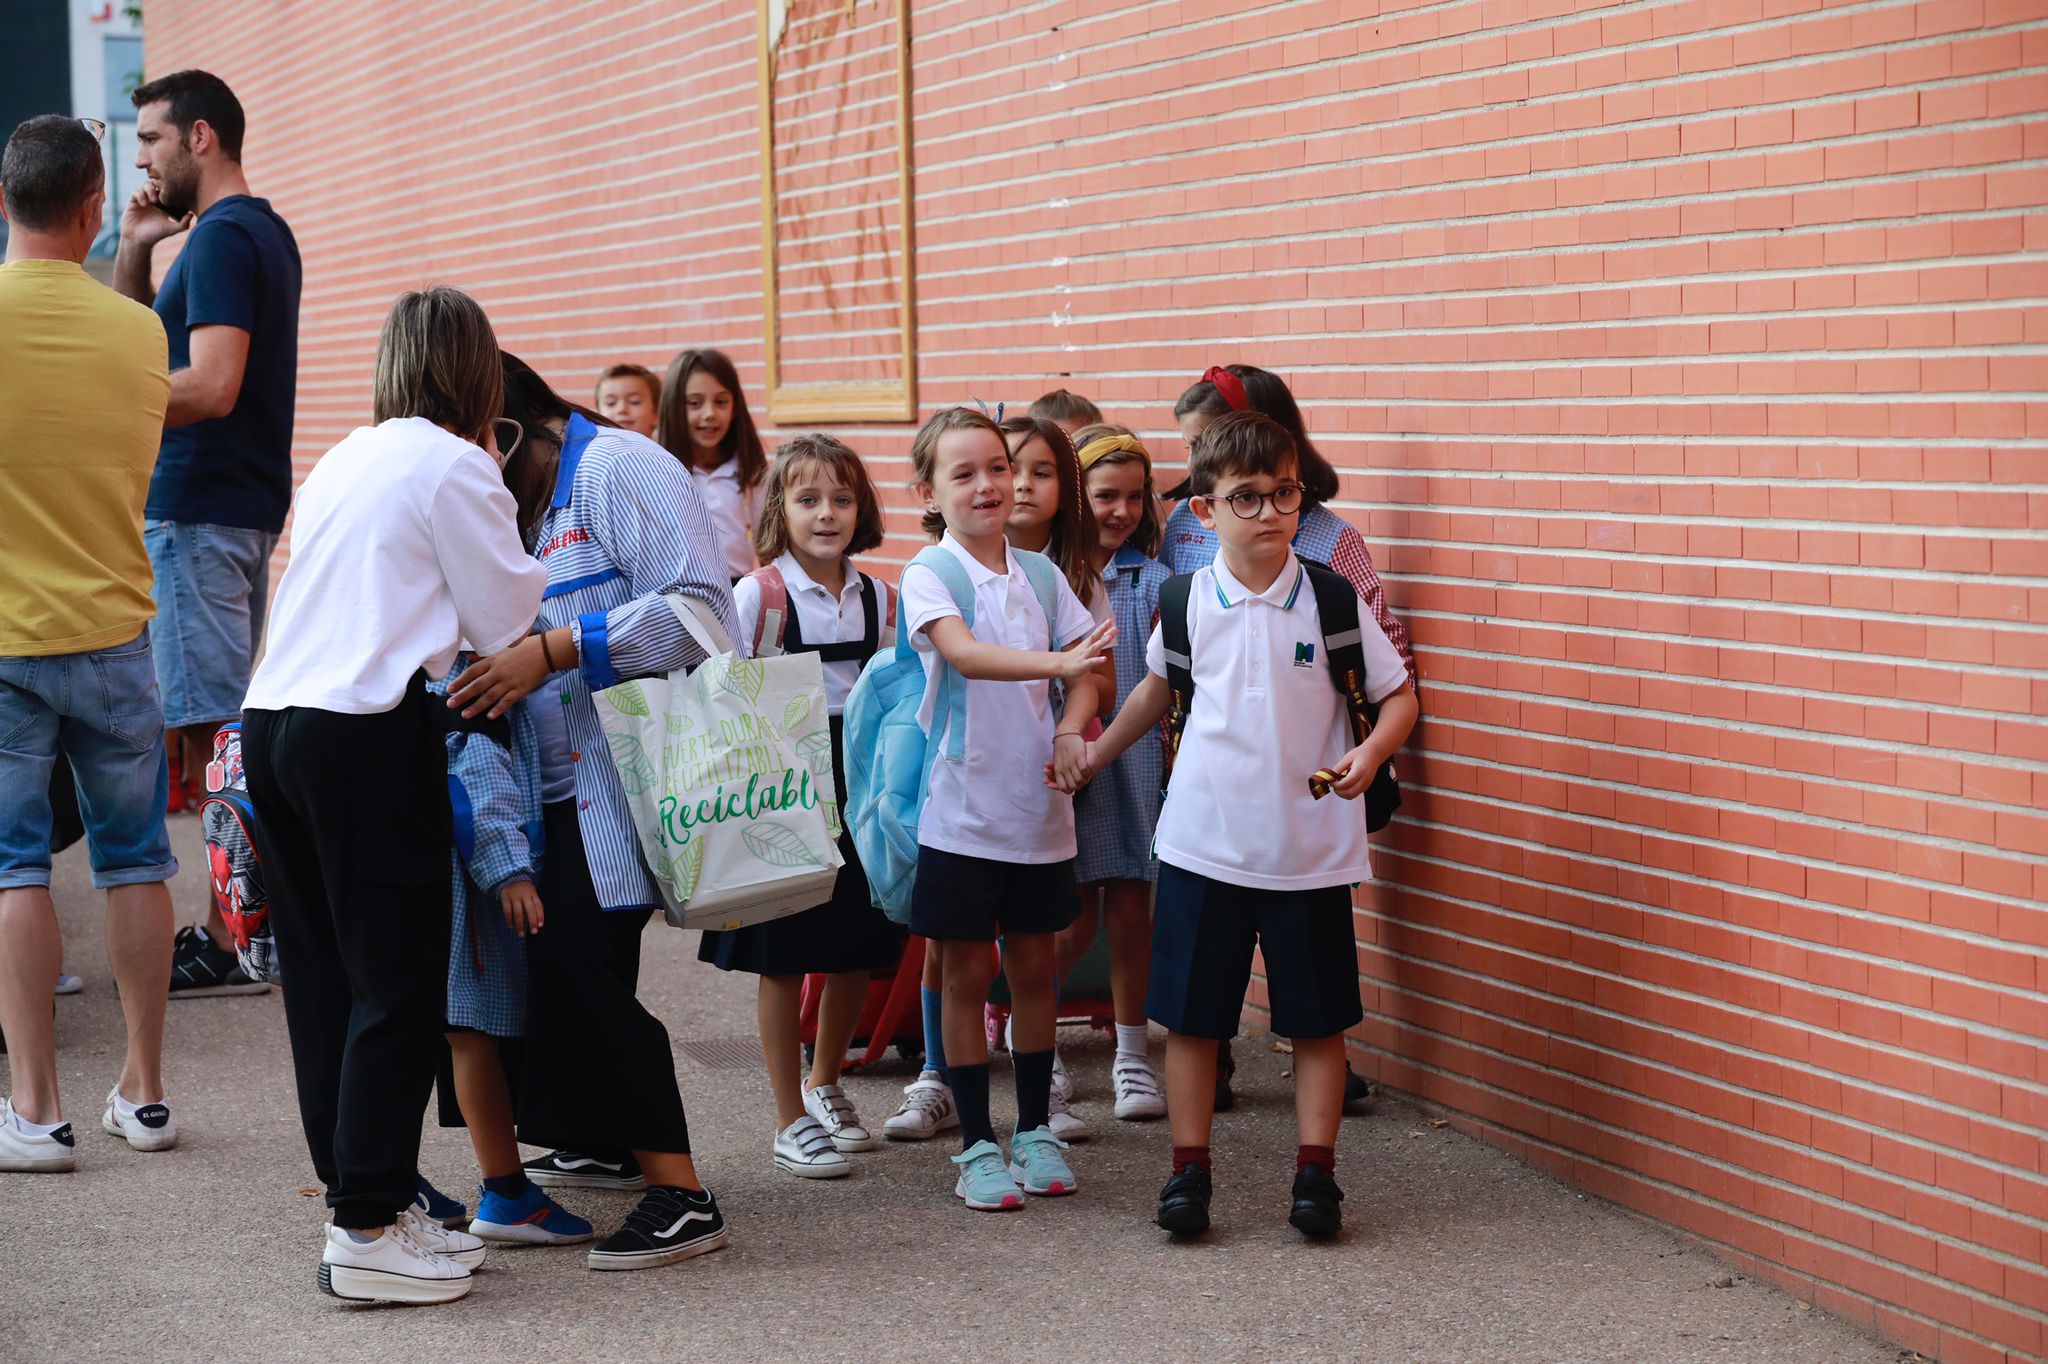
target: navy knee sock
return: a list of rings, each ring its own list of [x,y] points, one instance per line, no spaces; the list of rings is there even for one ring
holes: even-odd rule
[[[926,1056],[925,1067],[937,1072],[943,1080],[950,1084],[949,1072],[944,1051],[942,1020],[942,992],[921,985],[921,1006]]]
[[[977,1065],[961,1065],[950,1068],[952,1090],[961,1125],[962,1149],[968,1150],[981,1141],[995,1141],[989,1109],[989,1064],[984,1062]]]
[[[1013,1051],[1019,1132],[1030,1131],[1049,1124],[1049,1099],[1054,1051],[1048,1050],[1033,1052]]]

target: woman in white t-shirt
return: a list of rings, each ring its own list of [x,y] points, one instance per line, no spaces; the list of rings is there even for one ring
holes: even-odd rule
[[[699,495],[717,526],[731,583],[735,583],[758,566],[752,537],[764,503],[767,461],[732,360],[713,348],[681,351],[671,363],[661,391],[657,440],[690,470]]]
[[[421,1120],[441,1050],[450,923],[451,829],[443,707],[425,690],[465,646],[489,656],[526,637],[540,605],[547,572],[523,551],[513,498],[499,473],[494,425],[502,395],[496,340],[482,309],[459,290],[440,286],[401,297],[385,322],[376,364],[373,426],[357,429],[321,458],[297,494],[292,554],[270,615],[267,646],[244,703],[244,762],[281,964],[288,977],[284,1003],[305,1137],[333,1214],[317,1282],[342,1298],[427,1303],[463,1297],[484,1243],[425,1219],[415,1205]]]

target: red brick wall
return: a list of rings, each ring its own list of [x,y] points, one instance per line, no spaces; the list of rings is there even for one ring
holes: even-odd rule
[[[1903,1345],[1961,1360],[2043,1354],[2048,993],[2048,537],[2048,0],[1697,0],[1609,5],[1561,0],[1223,2],[1219,0],[916,0],[912,22],[922,406],[1075,386],[1179,456],[1167,405],[1207,362],[1245,358],[1289,377],[1423,656],[1426,718],[1402,767],[1408,802],[1357,917],[1369,1003],[1358,1062],[1550,1170],[1681,1227]],[[754,6],[748,2],[218,6],[150,0],[149,70],[202,63],[226,75],[250,105],[249,172],[296,227],[307,260],[298,452],[306,462],[366,414],[375,329],[393,292],[435,278],[472,288],[511,344],[580,396],[601,364],[713,343],[762,377]],[[847,431],[898,482],[905,427]]]

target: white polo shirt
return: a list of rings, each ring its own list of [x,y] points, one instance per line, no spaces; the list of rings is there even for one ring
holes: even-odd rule
[[[782,577],[799,633],[807,647],[862,640],[866,629],[865,603],[860,576],[848,562],[843,587],[837,597],[809,576],[792,554],[784,553],[773,562]],[[759,625],[763,602],[761,585],[750,576],[741,579],[732,589],[740,637],[750,647]],[[852,661],[821,663],[829,714],[838,717],[863,665]],[[878,647],[893,647],[895,638],[889,585],[876,578]]]
[[[1329,675],[1315,595],[1298,560],[1291,560],[1264,593],[1249,594],[1220,557],[1195,573],[1189,596],[1190,659],[1195,692],[1155,835],[1159,861],[1229,884],[1277,890],[1301,890],[1360,883],[1371,876],[1364,801],[1311,797],[1308,778],[1355,747],[1345,706]],[[1360,610],[1367,697],[1378,702],[1408,682],[1405,665],[1367,610]],[[1163,637],[1156,626],[1146,649],[1148,670],[1166,677]]]
[[[750,572],[758,565],[752,542],[753,530],[765,501],[766,475],[750,489],[742,489],[739,482],[739,459],[734,455],[715,468],[706,471],[691,465],[690,472],[700,497],[719,531],[729,577],[736,578]]]
[[[246,709],[306,707],[350,714],[384,713],[398,704],[416,670],[438,679],[450,670],[460,644],[488,656],[527,635],[542,601],[547,570],[525,552],[518,529],[516,504],[491,456],[423,418],[398,418],[355,430],[320,459],[296,494],[292,552],[268,617],[267,646],[243,702]]]
[[[1049,864],[1072,858],[1076,852],[1072,799],[1044,785],[1044,767],[1052,758],[1054,720],[1047,681],[999,682],[972,680],[967,683],[965,750],[961,762],[936,761],[919,826],[920,845],[958,854],[1021,864]],[[975,589],[975,640],[1014,649],[1044,652],[1055,637],[1063,648],[1093,629],[1094,619],[1061,577],[1058,581],[1058,628],[1050,633],[1037,595],[1014,555],[1006,549],[1006,574],[995,574],[976,560],[948,532],[939,546],[959,559]],[[923,655],[927,685],[919,722],[930,733],[939,655],[925,630],[935,619],[962,615],[937,573],[914,563],[903,572],[899,602],[899,628],[911,630],[913,646]]]

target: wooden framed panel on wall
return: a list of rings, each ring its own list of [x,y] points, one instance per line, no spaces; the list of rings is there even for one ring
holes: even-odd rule
[[[909,0],[759,0],[759,78],[765,357],[768,417],[779,424],[838,421],[909,421],[916,417],[909,21]]]

